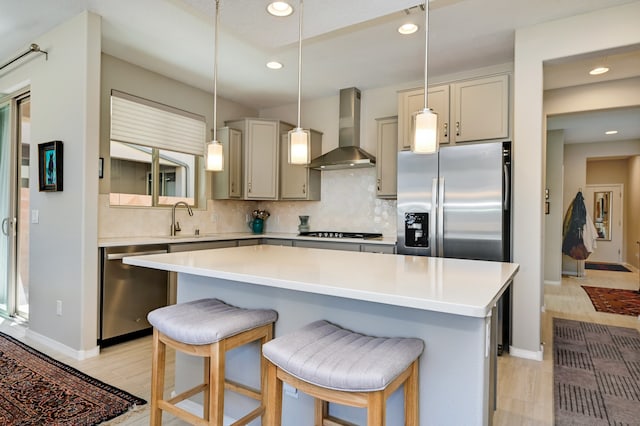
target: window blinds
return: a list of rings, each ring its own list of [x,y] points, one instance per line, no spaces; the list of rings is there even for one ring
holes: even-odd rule
[[[144,99],[113,90],[111,94],[111,140],[127,143],[131,143],[168,150],[198,155],[203,155],[206,138],[206,123],[204,117]]]

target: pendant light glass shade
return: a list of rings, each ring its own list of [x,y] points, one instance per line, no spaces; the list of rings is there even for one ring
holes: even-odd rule
[[[214,79],[213,96],[214,100],[213,105],[213,137],[211,142],[206,145],[205,160],[205,169],[208,171],[223,171],[224,165],[223,146],[217,140],[217,68],[218,46],[219,9],[219,0],[215,0],[215,19],[214,42]]]
[[[309,164],[310,160],[309,139],[309,131],[298,127],[288,132],[289,150],[288,162],[291,164],[302,165]]]
[[[299,35],[298,58],[298,94],[297,127],[288,133],[288,163],[298,165],[305,165],[310,163],[310,140],[309,131],[301,128],[300,123],[301,97],[301,79],[302,57],[302,33],[303,11],[303,0],[299,1]]]
[[[415,118],[415,131],[411,146],[411,151],[415,153],[428,154],[438,152],[439,146],[437,120],[437,115],[432,109],[427,108],[420,111]]]
[[[211,171],[224,171],[224,163],[223,146],[217,141],[214,140],[207,144],[206,163],[206,170]]]
[[[437,152],[439,148],[437,115],[432,109],[428,108],[428,84],[427,80],[428,60],[428,9],[429,5],[427,0],[424,5],[425,15],[425,54],[424,77],[424,108],[415,115],[415,122],[414,133],[410,148],[412,152],[422,154],[429,154]]]

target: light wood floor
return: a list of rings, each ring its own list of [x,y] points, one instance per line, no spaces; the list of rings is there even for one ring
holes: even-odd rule
[[[629,289],[638,289],[639,282],[638,273],[635,269],[630,273],[587,270],[585,278],[563,277],[561,285],[546,285],[544,299],[546,311],[542,315],[542,335],[545,348],[543,362],[522,359],[504,355],[499,358],[498,371],[498,408],[494,417],[494,426],[512,426],[523,425],[532,426],[553,425],[553,410],[552,317],[558,317],[640,329],[640,320],[636,317],[599,313],[595,311],[587,295],[579,286],[584,285]],[[99,379],[148,400],[150,395],[151,337],[146,337],[104,349],[98,357],[82,361],[71,359],[27,339],[23,327],[0,319],[0,330],[17,338],[59,360]],[[105,424],[111,425],[116,424],[138,426],[147,425],[149,421],[148,404]],[[165,413],[164,424],[177,426],[185,424]],[[173,386],[173,368],[168,368],[166,388],[169,392]],[[172,365],[175,358],[173,352],[168,352],[168,367]]]

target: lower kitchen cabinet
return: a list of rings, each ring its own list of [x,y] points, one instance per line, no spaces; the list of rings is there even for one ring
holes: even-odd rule
[[[352,251],[360,251],[360,244],[356,243],[347,243],[324,241],[316,241],[298,240],[294,240],[294,247],[314,248],[335,250]]]
[[[390,254],[395,254],[395,245],[370,244],[361,244],[361,252],[377,253]]]
[[[261,244],[269,245],[286,246],[293,246],[293,240],[283,239],[263,238],[261,242]]]
[[[280,155],[280,199],[285,200],[304,200],[319,201],[321,198],[321,171],[309,168],[304,165],[294,165],[288,163],[288,134],[282,134],[281,138]],[[312,129],[310,129],[311,158],[319,157],[322,153],[322,133]]]
[[[376,120],[377,124],[377,151],[376,166],[377,178],[376,195],[380,198],[396,198],[397,194],[397,171],[398,117],[392,117],[380,118]]]

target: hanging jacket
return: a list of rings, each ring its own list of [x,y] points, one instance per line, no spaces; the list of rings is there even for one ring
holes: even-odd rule
[[[586,246],[584,242],[584,236],[585,226],[587,222],[587,214],[583,194],[579,191],[565,214],[563,225],[563,235],[562,252],[574,259],[579,260],[583,260],[587,259],[591,252]]]

